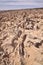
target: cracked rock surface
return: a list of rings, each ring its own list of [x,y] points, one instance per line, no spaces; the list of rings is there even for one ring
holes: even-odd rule
[[[14,11],[15,10],[10,11],[12,10],[8,11],[0,11],[0,65],[43,65],[43,8],[41,9],[29,9],[25,10],[27,9],[23,10],[16,10]]]

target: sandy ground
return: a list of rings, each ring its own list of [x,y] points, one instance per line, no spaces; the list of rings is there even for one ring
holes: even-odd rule
[[[0,11],[0,65],[43,65],[43,8],[41,9],[30,9],[20,10],[16,10],[14,11],[15,10],[9,11]]]

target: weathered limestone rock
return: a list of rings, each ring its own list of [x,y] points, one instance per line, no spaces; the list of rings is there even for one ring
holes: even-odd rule
[[[28,10],[24,9],[26,10],[17,10],[13,11],[15,10],[9,11],[0,11],[0,65],[43,65],[43,9],[28,9],[30,10],[26,9]]]

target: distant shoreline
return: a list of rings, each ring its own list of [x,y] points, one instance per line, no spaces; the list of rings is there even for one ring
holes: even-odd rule
[[[41,7],[37,8],[28,8],[16,9],[12,9],[4,10],[0,10],[0,12],[4,12],[11,11],[16,11],[27,10],[39,9],[43,9],[43,7],[39,8]]]

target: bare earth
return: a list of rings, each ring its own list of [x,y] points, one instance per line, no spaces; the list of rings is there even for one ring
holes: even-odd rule
[[[41,9],[29,9],[25,10],[27,9],[23,10],[17,10],[13,11],[15,10],[9,11],[0,11],[0,65],[43,65],[43,8]]]

